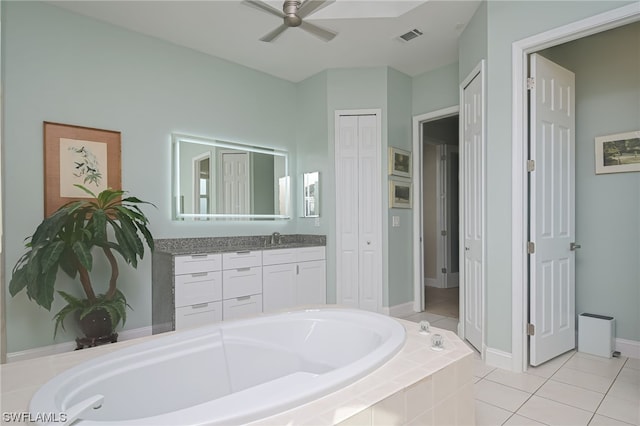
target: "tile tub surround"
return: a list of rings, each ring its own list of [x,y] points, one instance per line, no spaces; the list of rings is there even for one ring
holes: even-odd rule
[[[161,239],[154,240],[156,252],[165,252],[174,255],[208,253],[229,252],[245,250],[261,250],[291,248],[319,246],[326,246],[326,235],[298,234],[282,234],[280,244],[270,244],[271,239],[271,235],[219,237],[183,238]]]
[[[251,423],[253,425],[333,425],[337,424],[398,425],[474,425],[473,375],[473,353],[454,333],[432,327],[432,332],[444,335],[445,345],[444,351],[436,352],[430,349],[430,336],[419,335],[416,323],[398,319],[407,331],[407,339],[401,351],[387,363],[367,376],[354,383],[324,397],[280,414]],[[58,374],[86,360],[150,339],[162,338],[159,336],[149,336],[138,339],[30,360],[0,365],[2,413],[16,413],[25,412],[32,396],[39,387]]]

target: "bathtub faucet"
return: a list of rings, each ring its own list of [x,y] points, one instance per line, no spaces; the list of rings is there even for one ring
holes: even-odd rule
[[[81,417],[79,417],[90,409],[99,409],[104,401],[104,396],[100,394],[90,397],[85,399],[77,403],[69,408],[65,411],[66,417],[63,426],[70,425]]]
[[[274,232],[271,236],[271,245],[281,244],[281,234],[278,232]]]

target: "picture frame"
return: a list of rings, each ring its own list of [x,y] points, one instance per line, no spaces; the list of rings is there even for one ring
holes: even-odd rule
[[[46,218],[66,203],[92,197],[74,185],[79,184],[84,186],[96,194],[107,188],[121,189],[121,132],[44,121],[43,125],[44,145],[44,213]]]
[[[595,173],[600,174],[629,172],[640,172],[640,130],[630,132],[601,136],[595,138]]]
[[[412,183],[408,181],[402,181],[391,179],[389,182],[389,202],[390,208],[397,208],[412,209]]]
[[[397,176],[401,177],[410,178],[412,177],[412,165],[411,152],[400,149],[393,147],[389,147],[389,175]]]

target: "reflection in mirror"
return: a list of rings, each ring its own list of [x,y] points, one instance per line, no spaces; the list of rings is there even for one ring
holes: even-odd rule
[[[303,217],[319,217],[319,172],[303,173],[303,198],[304,202],[303,209]]]
[[[228,219],[256,220],[283,219],[289,218],[290,196],[287,157],[287,152],[272,149],[203,138],[173,134],[173,176],[174,218],[180,220],[191,219],[195,220]]]

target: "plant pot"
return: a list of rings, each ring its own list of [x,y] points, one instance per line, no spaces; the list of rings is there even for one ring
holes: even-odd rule
[[[87,338],[97,338],[110,336],[113,332],[111,318],[108,312],[103,309],[96,309],[85,316],[84,318],[80,319],[78,314],[78,323],[81,330]]]

